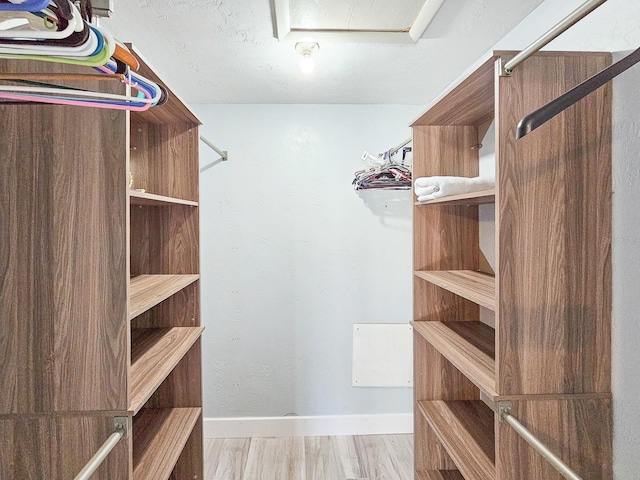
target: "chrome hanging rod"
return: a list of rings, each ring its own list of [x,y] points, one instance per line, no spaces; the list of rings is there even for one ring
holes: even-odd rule
[[[500,419],[507,423],[528,443],[539,453],[565,478],[571,480],[583,480],[558,457],[511,414],[511,405],[508,401],[500,404],[499,410],[500,412]]]
[[[228,152],[226,151],[222,151],[202,135],[200,135],[200,140],[203,142],[221,156],[221,157],[223,161],[227,161],[228,159]]]
[[[392,155],[408,144],[412,142],[412,138],[409,138],[402,143],[389,151],[390,155]]]
[[[128,427],[128,417],[114,417],[114,431],[97,451],[94,455],[84,467],[76,476],[73,480],[88,480],[91,476],[98,468],[117,444],[121,439],[127,437]]]
[[[512,74],[513,69],[519,65],[525,60],[538,51],[554,39],[572,26],[608,0],[589,0],[579,7],[526,48],[513,57],[513,58],[502,65],[502,76],[508,76]]]

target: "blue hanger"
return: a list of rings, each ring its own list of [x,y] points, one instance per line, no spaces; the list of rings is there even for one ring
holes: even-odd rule
[[[0,11],[22,11],[35,12],[44,9],[49,5],[50,1],[48,0],[27,0],[23,2],[18,4],[14,4],[9,2],[0,2]]]

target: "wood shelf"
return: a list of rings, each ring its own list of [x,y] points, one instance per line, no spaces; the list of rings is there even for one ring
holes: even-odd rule
[[[480,125],[491,121],[494,116],[495,83],[495,62],[501,52],[489,52],[488,56],[481,59],[482,64],[470,74],[465,73],[448,88],[437,97],[427,108],[411,125],[411,127],[429,125]]]
[[[491,189],[475,192],[456,195],[452,195],[425,202],[415,202],[416,207],[417,206],[438,204],[439,205],[478,205],[495,203],[495,189]]]
[[[133,329],[131,334],[132,340],[130,377],[130,393],[129,410],[136,414],[159,386],[189,350],[200,336],[205,327],[173,327],[171,328],[145,329]]]
[[[495,312],[495,277],[484,273],[470,270],[444,270],[442,271],[414,271],[415,276],[427,281],[489,309]]]
[[[482,402],[483,401],[424,401],[418,402],[420,411],[466,480],[492,480],[496,479],[494,416],[493,411]]]
[[[198,274],[190,275],[140,275],[130,279],[130,288],[129,319],[133,319],[186,287],[200,278]]]
[[[463,322],[444,322],[430,321],[428,322],[412,322],[415,331],[434,347],[450,362],[482,391],[493,399],[497,398],[495,374],[495,330],[480,322],[475,321]]]
[[[131,190],[129,191],[130,203],[132,205],[159,206],[184,205],[198,207],[198,202],[154,194],[145,192],[140,192]]]
[[[415,480],[464,480],[464,478],[458,471],[454,470],[446,470],[442,471],[431,471],[415,472]]]
[[[201,408],[172,408],[168,409],[145,409],[133,419],[133,480],[166,480],[170,477],[176,463],[189,437],[201,414]]]

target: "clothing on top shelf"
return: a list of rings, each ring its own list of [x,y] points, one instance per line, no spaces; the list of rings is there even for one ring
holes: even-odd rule
[[[470,177],[448,176],[433,176],[431,177],[420,177],[415,180],[414,186],[414,190],[419,202],[423,202],[446,196],[462,194],[492,189],[495,187],[495,179],[491,177]]]

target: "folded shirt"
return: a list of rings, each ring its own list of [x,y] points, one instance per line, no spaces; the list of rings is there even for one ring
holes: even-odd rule
[[[490,189],[495,187],[495,179],[491,177],[470,177],[448,176],[433,176],[431,177],[422,177],[416,178],[414,184],[415,192],[419,202],[427,201],[446,196],[468,193]]]

